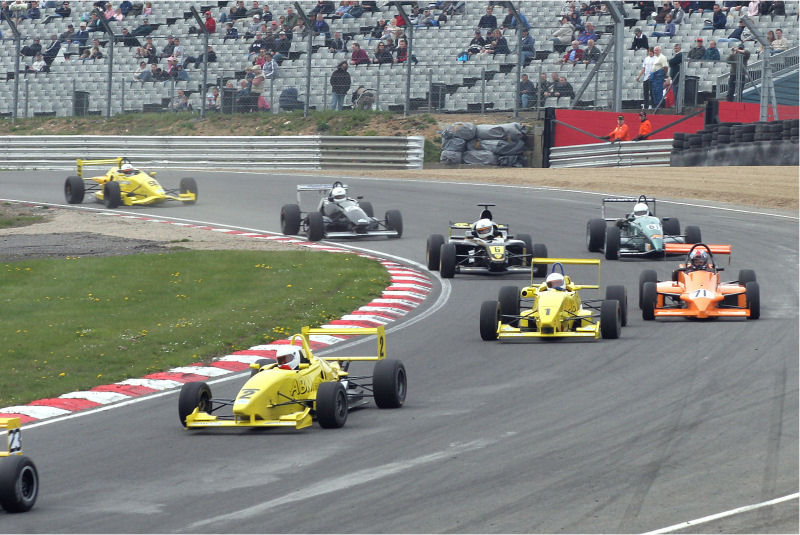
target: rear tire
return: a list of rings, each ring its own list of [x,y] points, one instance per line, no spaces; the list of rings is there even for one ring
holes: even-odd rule
[[[375,403],[379,408],[386,409],[400,408],[403,404],[406,398],[407,390],[407,378],[405,368],[401,361],[397,360],[384,359],[376,362],[373,373],[373,395]]]
[[[645,282],[642,288],[641,301],[642,319],[649,321],[655,319],[655,310],[657,302],[657,290],[656,283],[652,282]]]
[[[620,312],[621,326],[627,326],[627,294],[626,287],[622,285],[607,286],[605,298],[607,300],[615,300],[619,302],[620,308]]]
[[[456,270],[456,253],[457,253],[455,244],[449,243],[444,243],[440,249],[440,274],[442,278],[453,278]]]
[[[586,237],[587,248],[591,252],[598,252],[603,249],[606,230],[606,221],[600,218],[590,219],[587,224]]]
[[[403,222],[401,212],[398,210],[389,210],[385,212],[386,224],[389,229],[397,231],[397,236],[390,236],[390,238],[394,238],[396,239],[401,237],[403,232]]]
[[[309,212],[307,217],[308,223],[308,240],[313,242],[321,240],[324,236],[325,231],[323,217],[319,212]]]
[[[180,179],[179,188],[180,193],[191,193],[195,194],[195,201],[186,201],[185,204],[195,204],[198,197],[198,189],[195,178],[189,177],[185,177]]]
[[[746,284],[746,298],[747,306],[750,311],[750,315],[747,319],[755,320],[760,318],[760,289],[758,283],[755,281],[751,281]]]
[[[746,286],[747,283],[756,281],[756,275],[754,271],[749,269],[744,269],[739,271],[738,278],[739,283]]]
[[[105,207],[111,209],[118,207],[122,203],[121,198],[121,189],[119,183],[112,181],[104,183],[103,190]]]
[[[609,260],[615,260],[619,259],[620,239],[621,233],[619,227],[615,226],[609,226],[606,228],[605,243],[605,258]]]
[[[604,339],[615,339],[619,338],[621,330],[621,313],[619,301],[606,299],[601,303],[600,320],[600,325],[601,337]]]
[[[444,237],[439,234],[433,234],[429,236],[426,245],[426,252],[427,268],[432,271],[438,271],[440,266],[440,257],[441,247],[444,243]]]
[[[480,311],[480,333],[482,340],[487,341],[496,340],[498,336],[497,332],[498,326],[499,304],[495,301],[484,301],[481,306]]]
[[[12,455],[6,459],[0,461],[0,506],[9,513],[19,513],[29,511],[34,505],[38,496],[39,484],[38,472],[32,460],[25,456]]]
[[[75,176],[70,176],[66,179],[64,188],[65,198],[68,204],[78,204],[83,201],[85,192],[85,186],[82,178]]]
[[[281,209],[280,216],[281,230],[284,235],[296,235],[299,233],[301,222],[301,214],[299,206],[295,204],[290,204],[286,205],[283,205]]]
[[[533,256],[536,258],[548,258],[548,253],[547,248],[545,244],[533,244]],[[532,273],[533,277],[537,277],[542,278],[546,277],[547,273],[547,264],[537,264],[532,266]]]
[[[694,244],[702,242],[701,232],[699,226],[687,226],[685,229],[685,243],[690,244]]]
[[[665,235],[680,235],[680,221],[676,218],[667,218],[662,221],[662,229]]]
[[[343,427],[347,419],[348,411],[347,396],[344,386],[338,382],[324,382],[319,385],[316,400],[316,413],[318,421],[321,427],[326,428],[339,428]]]
[[[520,290],[515,286],[504,286],[499,290],[498,302],[500,318],[500,322],[513,326],[517,325],[520,312]]]
[[[186,417],[190,414],[197,408],[202,412],[210,412],[212,407],[211,400],[212,396],[210,387],[204,382],[190,382],[183,385],[180,392],[178,407],[181,425],[186,426]]]
[[[639,281],[638,288],[639,294],[638,305],[640,309],[642,309],[643,301],[643,287],[645,283],[649,282],[656,283],[658,279],[657,278],[657,274],[655,270],[644,270],[639,277]]]

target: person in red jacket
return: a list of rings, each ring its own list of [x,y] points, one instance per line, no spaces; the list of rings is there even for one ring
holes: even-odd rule
[[[625,123],[625,119],[623,115],[619,115],[617,119],[617,125],[609,134],[605,136],[601,136],[602,139],[606,139],[611,142],[618,141],[630,141],[630,135],[628,127]]]
[[[215,33],[216,29],[216,23],[210,11],[205,11],[205,27],[208,33]]]

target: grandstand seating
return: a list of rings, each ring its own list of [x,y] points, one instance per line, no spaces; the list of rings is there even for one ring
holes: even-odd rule
[[[412,108],[428,108],[431,84],[444,84],[444,111],[479,111],[483,94],[487,110],[508,110],[514,108],[516,33],[512,30],[505,31],[512,53],[499,57],[480,55],[462,63],[456,59],[466,47],[488,2],[471,2],[439,28],[415,28],[412,52],[420,61],[412,66],[411,97]],[[98,61],[65,60],[63,48],[48,74],[21,73],[18,115],[51,114],[62,116],[74,114],[73,92],[89,92],[89,113],[105,113],[108,79],[108,56]],[[186,90],[198,110],[203,71],[189,66],[190,82],[166,83],[134,83],[131,76],[138,64],[134,49],[116,45],[113,61],[111,114],[163,108],[178,87]],[[528,18],[539,55],[522,70],[535,82],[541,73],[559,72],[577,89],[591,70],[585,65],[561,65],[549,37],[556,27],[565,2],[521,1],[521,11]],[[165,44],[168,33],[180,37],[188,56],[202,53],[203,37],[189,31],[196,23],[188,14],[189,3],[175,0],[154,1],[150,22],[160,26],[152,36],[159,51]],[[351,66],[352,90],[361,85],[377,91],[380,109],[402,110],[406,89],[404,65]],[[243,76],[251,39],[223,40],[224,24],[218,23],[217,32],[209,38],[219,60],[209,64],[208,85],[218,85]],[[297,87],[302,101],[306,86],[306,43],[295,39],[290,58],[282,62],[279,78],[266,84],[264,97],[276,104],[283,88]],[[78,28],[81,16],[91,11],[93,0],[73,0],[71,17],[44,22],[54,9],[42,9],[42,20],[25,20],[19,25],[23,46],[39,36],[44,44],[52,33],[61,34],[70,22]],[[330,94],[329,75],[344,55],[333,55],[324,47],[322,38],[314,38],[310,105],[318,109],[325,108]],[[381,1],[378,13],[365,12],[359,19],[328,20],[332,31],[339,31],[362,45],[372,57],[377,41],[370,39],[368,31],[380,18],[390,20],[396,13],[396,7]],[[703,15],[689,14],[673,38],[650,38],[663,47],[670,58],[672,43],[680,43],[687,52],[697,37],[723,37],[736,27],[739,15],[733,12],[728,19],[728,30],[702,30]],[[0,99],[0,114],[9,116],[13,105],[13,79],[15,48],[8,25],[1,23],[4,38],[0,50],[0,86],[6,98]],[[623,102],[635,107],[641,100],[641,83],[634,81],[646,51],[628,51],[634,33],[628,26],[623,57]],[[612,96],[613,54],[609,54],[582,98],[582,104],[607,109]],[[780,27],[794,48],[798,42],[798,3],[786,2],[787,16],[760,16],[756,23],[763,32]],[[698,91],[709,97],[719,78],[730,71],[725,62],[696,62],[687,66],[687,74],[700,77]],[[603,33],[596,44],[602,51],[614,44],[610,15],[584,17]],[[649,36],[654,29],[650,21],[642,20],[631,2],[623,4],[628,18]],[[216,20],[233,2],[194,3],[199,11],[209,9]],[[111,23],[118,35],[123,27],[136,28],[144,17],[129,15],[124,21]],[[267,2],[276,18],[294,2]],[[568,98],[548,99],[542,105],[564,107],[571,105]],[[753,54],[751,64],[757,57],[758,44],[749,41],[746,45]],[[720,46],[723,61],[731,45],[723,42]],[[235,23],[243,36],[248,19]],[[316,2],[306,0],[299,3],[308,11]],[[494,8],[499,22],[503,19],[503,8]],[[21,58],[22,65],[32,59]]]

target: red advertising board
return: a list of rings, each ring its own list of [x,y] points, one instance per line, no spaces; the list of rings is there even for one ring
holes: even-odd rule
[[[720,101],[718,112],[719,122],[739,122],[743,123],[756,122],[760,120],[760,104],[756,103],[744,103]],[[782,120],[793,119],[798,119],[799,106],[792,106],[778,105],[778,119]],[[771,105],[768,109],[768,121],[774,120]]]
[[[598,136],[608,135],[617,125],[617,115],[623,115],[631,133],[631,139],[638,134],[640,123],[639,113],[617,113],[613,112],[558,109],[555,111],[557,120]],[[606,142],[597,139],[566,126],[556,123],[554,145],[556,147]],[[694,133],[704,128],[704,114],[703,113],[691,118],[649,137],[648,139],[672,139],[675,132],[681,132]],[[657,130],[684,117],[680,115],[651,115],[647,116],[652,123],[653,131]]]

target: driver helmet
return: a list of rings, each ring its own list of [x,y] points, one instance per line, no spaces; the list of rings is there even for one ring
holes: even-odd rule
[[[336,202],[346,200],[346,192],[345,188],[336,186],[331,191],[331,199]]]
[[[690,254],[689,261],[692,268],[699,269],[706,267],[708,263],[709,256],[706,250],[702,249],[696,249]]]
[[[563,290],[565,285],[564,277],[561,273],[554,272],[546,277],[545,283],[549,289]]]
[[[125,164],[124,164],[120,167],[120,171],[124,174],[128,175],[133,173],[134,169],[132,165],[128,163]]]
[[[636,203],[633,209],[633,214],[636,218],[644,216],[649,215],[649,209],[647,203]]]
[[[296,369],[300,363],[301,359],[301,348],[296,346],[287,346],[281,348],[276,351],[276,355],[275,357],[279,368],[284,369]]]
[[[480,219],[473,225],[475,234],[480,238],[485,239],[491,238],[493,234],[494,226],[491,220],[487,219]]]

